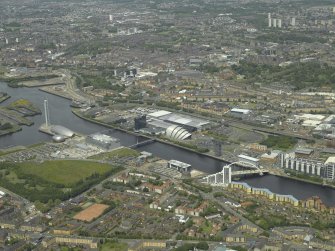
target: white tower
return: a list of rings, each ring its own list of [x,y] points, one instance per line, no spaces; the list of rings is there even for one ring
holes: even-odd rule
[[[296,25],[296,21],[295,17],[292,17],[291,22],[291,26],[295,26]]]
[[[17,37],[15,41],[16,41],[17,44],[19,41],[19,39]]]
[[[8,45],[9,43],[9,42],[8,38],[5,38],[5,44]]]
[[[45,121],[45,126],[48,127],[50,126],[50,122],[49,111],[48,104],[48,100],[44,100],[44,105]]]
[[[222,171],[223,175],[223,184],[226,185],[230,184],[231,182],[231,168],[228,164],[228,166],[224,166]]]
[[[272,24],[272,23],[271,20],[272,22],[271,17],[271,13],[268,13],[268,27],[271,28]]]
[[[278,28],[282,28],[282,21],[283,20],[279,19],[277,21]]]
[[[276,29],[277,25],[277,19],[273,18],[275,19],[272,19],[273,27],[275,27]]]
[[[109,15],[109,21],[112,22],[113,22],[113,15]]]

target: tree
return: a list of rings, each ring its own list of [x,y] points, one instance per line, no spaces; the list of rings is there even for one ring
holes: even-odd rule
[[[208,250],[209,248],[209,244],[208,246],[207,242],[203,242],[205,241],[201,242],[200,241],[197,245],[196,243],[196,248],[204,250]]]

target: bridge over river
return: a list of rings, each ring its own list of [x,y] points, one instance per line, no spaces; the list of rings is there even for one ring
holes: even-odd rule
[[[221,171],[213,174],[208,175],[202,178],[203,182],[211,185],[220,186],[227,186],[231,181],[232,177],[237,176],[255,175],[256,174],[262,175],[269,172],[267,169],[261,168],[253,164],[253,163],[238,161],[239,162],[234,162],[224,166]],[[248,169],[242,170],[237,170],[233,171],[234,166],[235,167],[240,167],[238,168],[244,167]]]

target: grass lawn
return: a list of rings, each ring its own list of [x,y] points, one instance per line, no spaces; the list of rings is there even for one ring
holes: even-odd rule
[[[100,182],[109,176],[110,176],[124,169],[120,166],[114,166],[93,161],[73,160],[57,160],[53,161],[46,161],[41,163],[32,161],[28,162],[18,163],[6,162],[0,163],[0,172],[4,174],[0,180],[0,186],[4,187],[26,198],[31,201],[35,202],[39,205],[58,199],[59,200],[66,200],[79,194],[85,191],[94,185]]]
[[[112,159],[117,158],[132,157],[136,157],[140,156],[140,153],[135,150],[128,148],[123,147],[112,151],[95,155],[90,157],[90,159],[101,160]]]
[[[117,243],[119,242],[114,243],[110,242],[108,242],[104,243],[100,248],[100,251],[127,251],[127,249],[128,245],[125,243]]]
[[[24,183],[24,181],[20,180],[17,176],[15,172],[11,171],[10,171],[8,175],[5,177],[11,182],[15,184],[20,183]]]
[[[277,136],[269,135],[267,139],[260,143],[262,144],[275,149],[283,150],[287,150],[293,148],[298,141],[296,138],[287,136]]]
[[[81,251],[82,249],[78,247],[71,247],[63,246],[59,249],[62,251]]]
[[[206,221],[206,222],[203,223],[200,227],[200,231],[204,233],[208,233],[207,234],[211,233],[212,229],[213,228],[212,223]]]
[[[88,177],[95,173],[103,174],[113,169],[112,165],[93,162],[88,161],[68,160],[58,160],[54,161],[46,161],[42,163],[28,162],[20,163],[17,172],[33,175],[43,179],[47,181],[68,186],[74,185],[75,183]]]

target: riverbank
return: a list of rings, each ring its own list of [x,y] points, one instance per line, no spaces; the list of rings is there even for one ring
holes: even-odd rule
[[[0,98],[0,103],[1,103],[5,101],[10,98],[12,97],[8,95],[4,96]]]
[[[17,132],[22,131],[22,127],[17,127],[1,132],[0,130],[0,137],[8,135],[10,135]]]
[[[275,173],[270,171],[269,174],[272,175],[289,179],[294,180],[300,181],[303,182],[320,186],[324,187],[328,187],[334,189],[335,189],[335,185],[328,184],[326,183],[318,182],[310,180],[297,177],[293,176],[294,175],[290,175]]]
[[[62,95],[58,93],[48,90],[40,88],[38,88],[38,90],[52,95],[63,98],[69,100],[73,101],[72,100],[71,98],[64,95]]]
[[[74,114],[80,118],[93,123],[107,127],[127,133],[132,135],[154,140],[158,142],[176,147],[198,154],[215,159],[226,163],[227,164],[228,164],[232,163],[216,156],[211,155],[206,153],[202,153],[193,149],[188,148],[174,143],[167,140],[162,139],[155,137],[151,137],[147,135],[144,135],[128,130],[114,126],[92,119],[86,117],[82,115],[77,111],[74,109],[72,109],[73,114]]]
[[[138,133],[107,124],[96,120],[85,117],[79,113],[79,112],[74,109],[72,109],[73,114],[74,114],[80,118],[93,123],[107,127],[127,133],[135,136],[139,136],[148,139],[152,139],[157,141],[158,142],[176,147],[182,149],[211,158],[221,161],[227,164],[228,164],[232,163],[221,158],[209,154],[203,153],[201,153],[193,149],[188,148],[163,139],[158,138],[140,134]],[[295,180],[310,184],[317,185],[321,187],[328,187],[335,190],[335,186],[333,186],[329,184],[325,184],[316,182],[309,180],[283,174],[272,172],[270,170],[269,174],[275,176],[285,178],[291,180]]]

